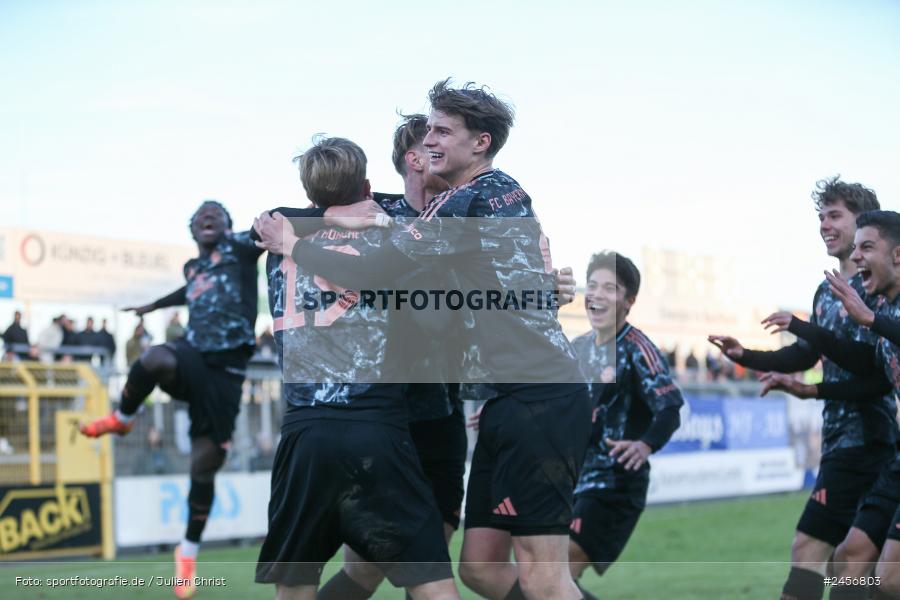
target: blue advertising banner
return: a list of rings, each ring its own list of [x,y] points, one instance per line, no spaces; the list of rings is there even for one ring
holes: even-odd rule
[[[685,393],[685,404],[681,411],[681,425],[669,442],[659,453],[664,454],[720,450],[737,450],[789,447],[787,408],[784,398],[765,398],[727,397],[712,395],[696,396]]]

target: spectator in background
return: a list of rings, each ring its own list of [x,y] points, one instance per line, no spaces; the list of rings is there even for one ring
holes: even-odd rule
[[[144,351],[150,347],[151,339],[144,327],[142,318],[136,327],[132,336],[126,344],[126,362],[129,367],[139,358]]]
[[[94,321],[92,317],[87,317],[85,329],[79,332],[74,333],[72,343],[73,346],[89,348],[98,346],[96,338],[96,332],[94,329]],[[89,362],[93,359],[93,355],[76,355],[75,359],[79,361]]]
[[[714,356],[712,352],[707,352],[705,362],[708,377],[709,381],[717,381],[722,371],[721,362]]]
[[[62,314],[60,323],[63,335],[61,346],[67,348],[71,348],[78,345],[78,334],[75,332],[74,323],[71,319]],[[67,354],[57,353],[55,356],[55,360],[68,363],[72,361],[72,354]]]
[[[107,326],[108,321],[104,318],[101,323],[101,329],[96,333],[97,345],[98,345],[104,348],[108,351],[110,362],[114,361],[116,349],[116,343],[113,335],[108,331]],[[103,364],[105,361],[101,361]]]
[[[44,362],[53,362],[54,358],[54,351],[60,347],[63,343],[64,337],[63,322],[66,318],[65,315],[60,315],[54,318],[50,325],[42,331],[38,336],[37,342],[40,352],[40,359]]]
[[[174,312],[165,332],[165,339],[166,343],[174,342],[176,340],[184,336],[185,330],[180,321],[179,312]]]
[[[676,367],[677,359],[677,345],[673,346],[671,351],[666,352],[666,358],[669,368],[674,371]]]
[[[3,334],[3,342],[8,351],[13,344],[19,344],[30,345],[28,334],[26,330],[21,325],[22,312],[17,310],[14,314],[14,321],[6,330]],[[17,357],[24,360],[28,360],[28,352],[17,352]]]
[[[696,381],[698,376],[699,368],[699,362],[694,353],[691,349],[685,361],[685,368],[688,381]]]

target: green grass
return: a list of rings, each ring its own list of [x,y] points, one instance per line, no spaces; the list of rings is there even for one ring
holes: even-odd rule
[[[794,527],[807,497],[806,492],[763,497],[656,507],[648,507],[620,561],[601,578],[589,570],[581,583],[600,597],[622,600],[675,599],[681,600],[760,599],[777,598],[788,571],[789,550]],[[16,587],[16,577],[55,578],[75,577],[141,577],[147,580],[157,577],[171,577],[172,569],[168,554],[128,556],[118,561],[0,564],[0,598],[54,599],[58,598],[96,600],[104,598],[172,598],[168,587],[95,588],[71,586],[50,589],[47,583],[40,587]],[[197,599],[242,598],[274,598],[274,587],[252,583],[258,546],[239,548],[215,548],[202,550],[198,576],[224,578],[227,586],[204,588],[197,594]],[[374,597],[379,600],[402,599],[402,592],[384,584]],[[458,558],[462,535],[456,533],[451,545],[451,557]],[[323,581],[341,566],[337,560],[328,565]],[[460,585],[463,598],[476,599],[474,595]]]

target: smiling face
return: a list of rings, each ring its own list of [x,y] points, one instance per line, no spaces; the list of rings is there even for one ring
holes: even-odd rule
[[[224,210],[216,204],[210,203],[204,203],[193,216],[191,220],[190,228],[193,239],[203,248],[212,248],[218,243],[220,239],[228,230],[228,218]]]
[[[820,224],[820,234],[825,244],[828,255],[840,259],[846,258],[852,252],[854,236],[856,229],[856,216],[846,207],[841,200],[822,206],[818,213]]]
[[[877,227],[865,226],[857,230],[855,238],[855,248],[850,256],[862,278],[862,284],[866,294],[871,296],[881,294],[886,295],[891,298],[896,295],[896,290],[900,288],[900,282],[895,271],[898,260],[896,256],[898,248],[893,246],[889,240],[882,237]]]
[[[635,299],[626,297],[626,288],[618,281],[614,272],[609,269],[601,268],[593,271],[588,279],[585,297],[585,307],[587,315],[593,329],[600,332],[607,332],[618,331],[624,324],[628,313]]]
[[[428,118],[426,135],[423,141],[423,145],[428,153],[430,170],[432,174],[442,178],[454,187],[464,184],[483,162],[489,163],[484,153],[490,146],[490,135],[483,132],[476,132],[468,129],[462,116],[447,114],[434,109]]]

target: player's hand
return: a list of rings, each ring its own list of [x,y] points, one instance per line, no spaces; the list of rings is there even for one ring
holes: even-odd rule
[[[570,303],[574,300],[576,283],[574,277],[572,267],[566,267],[559,270],[554,269],[554,273],[556,278],[556,289],[558,293],[558,299],[559,307]]]
[[[293,229],[284,216],[277,212],[270,215],[266,210],[254,220],[254,229],[259,235],[262,240],[255,242],[256,246],[273,254],[290,256],[295,244],[299,238],[294,234]]]
[[[135,307],[128,307],[122,308],[122,312],[134,312],[135,315],[140,317],[147,313],[151,312],[156,309],[153,304],[146,305]]]
[[[857,323],[870,328],[874,322],[874,313],[865,303],[854,288],[846,281],[841,277],[839,271],[835,270],[831,273],[825,270],[825,276],[833,293],[842,303],[850,317]]]
[[[708,336],[708,341],[721,350],[726,356],[735,361],[740,360],[744,354],[744,349],[737,339],[729,336],[715,335]]]
[[[467,423],[467,427],[473,429],[474,431],[478,431],[479,427],[480,418],[484,408],[484,404],[477,409],[475,413],[468,418]]]
[[[371,199],[344,206],[331,206],[325,212],[325,224],[353,230],[360,230],[376,226],[381,227],[390,227],[391,219],[377,203]]]
[[[765,329],[769,330],[771,327],[771,334],[787,331],[793,316],[790,312],[784,311],[781,311],[773,313],[761,321]]]
[[[641,468],[653,450],[644,441],[622,440],[617,441],[606,438],[606,444],[611,448],[609,453],[611,457],[616,458],[619,463],[623,465],[626,470],[637,470]]]
[[[770,372],[762,374],[759,379],[763,386],[760,395],[762,397],[766,396],[769,392],[775,390],[782,391],[802,399],[814,398],[816,395],[816,386],[805,384],[795,379],[789,375],[781,373]]]

